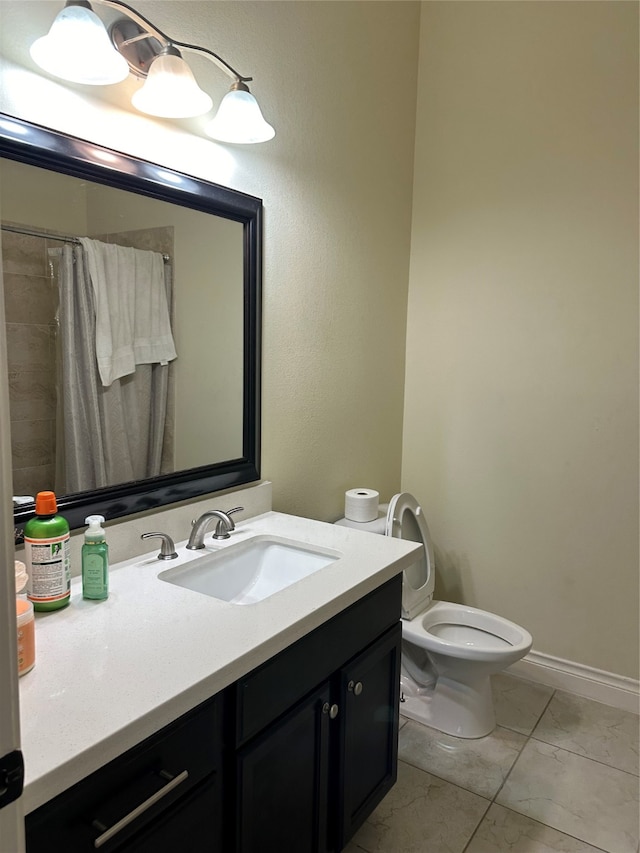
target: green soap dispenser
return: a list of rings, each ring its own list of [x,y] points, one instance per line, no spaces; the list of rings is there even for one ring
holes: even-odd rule
[[[84,535],[84,543],[82,547],[82,578],[83,598],[93,600],[105,600],[108,596],[108,547],[105,536],[105,532],[101,525],[106,520],[100,515],[91,515],[84,520],[89,526]]]

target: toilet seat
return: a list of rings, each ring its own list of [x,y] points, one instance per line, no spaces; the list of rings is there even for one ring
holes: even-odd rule
[[[506,658],[517,660],[529,651],[532,641],[531,635],[519,626],[499,616],[470,606],[438,601],[431,604],[428,609],[411,620],[402,622],[402,637],[433,653],[447,654],[463,660],[501,661]]]
[[[402,610],[402,619],[411,619],[425,609],[432,599],[435,585],[435,560],[430,532],[422,509],[411,493],[403,492],[394,496],[389,503],[386,520],[385,535],[422,544],[423,550],[418,560],[403,572]]]

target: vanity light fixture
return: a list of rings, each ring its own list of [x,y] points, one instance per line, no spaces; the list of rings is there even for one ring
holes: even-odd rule
[[[220,141],[234,142],[236,136],[239,132],[247,143],[254,143],[267,141],[275,135],[275,130],[264,119],[259,106],[245,82],[241,80],[237,80],[223,99],[215,117],[205,128],[205,133],[211,137]]]
[[[31,47],[30,52],[33,59],[41,68],[53,75],[72,82],[99,85],[118,83],[125,79],[130,71],[124,57],[114,50],[103,23],[87,3],[68,3],[55,19],[48,34],[36,40]]]
[[[132,97],[132,103],[135,108],[145,113],[162,117],[179,118],[202,115],[210,110],[213,105],[212,99],[199,87],[191,70],[178,51],[173,45],[169,45],[156,57],[150,66],[145,83]]]
[[[102,5],[120,11],[126,16],[113,21],[108,31],[87,0],[67,0],[64,8],[55,19],[48,34],[38,39],[31,47],[31,56],[38,65],[50,74],[72,82],[93,85],[106,85],[121,82],[129,72],[145,80],[144,84],[132,97],[132,106],[144,113],[167,118],[184,118],[202,115],[211,109],[213,102],[207,93],[200,89],[190,68],[182,56],[182,51],[190,51],[205,56],[234,81],[228,94],[223,98],[216,116],[205,128],[207,135],[220,141],[235,143],[254,143],[266,141],[276,136],[274,128],[266,122],[256,100],[246,84],[253,79],[241,75],[221,57],[209,49],[171,39],[132,7],[120,0],[93,0]]]

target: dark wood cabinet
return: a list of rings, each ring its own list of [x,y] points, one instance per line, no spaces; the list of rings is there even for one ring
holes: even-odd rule
[[[257,853],[261,851],[294,851],[298,853],[326,853],[340,851],[396,781],[401,628],[398,623],[360,655],[350,661],[282,718],[268,727],[237,752],[236,759],[238,802],[237,853]]]
[[[273,853],[338,853],[396,781],[401,631],[399,622],[402,578],[395,577],[200,706],[26,817],[27,853],[50,853],[53,845],[66,853],[101,850],[105,853]]]
[[[296,853],[333,853],[341,850],[396,781],[401,634],[399,619],[401,584],[394,579],[235,684],[237,750],[235,767],[237,795],[237,827],[235,853],[259,853],[290,850]]]

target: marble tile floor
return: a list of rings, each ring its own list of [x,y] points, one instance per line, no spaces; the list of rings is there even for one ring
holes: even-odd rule
[[[357,833],[344,853],[640,853],[639,740],[639,716],[577,696],[503,674],[492,679],[498,727],[489,736],[476,740],[457,739],[401,717],[398,782]]]

